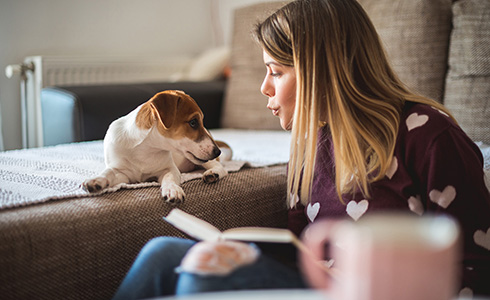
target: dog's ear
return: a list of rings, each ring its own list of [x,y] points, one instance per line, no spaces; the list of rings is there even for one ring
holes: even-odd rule
[[[150,129],[153,125],[155,119],[153,111],[154,110],[151,105],[152,104],[148,101],[149,102],[144,103],[138,113],[136,117],[136,124],[139,128],[146,129]]]
[[[180,99],[180,95],[178,93],[162,92],[157,94],[150,100],[150,104],[152,108],[153,114],[158,118],[165,129],[170,128],[175,120],[177,114],[177,110]]]

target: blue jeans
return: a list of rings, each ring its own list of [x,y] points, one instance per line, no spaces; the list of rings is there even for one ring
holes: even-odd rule
[[[122,282],[113,299],[135,299],[148,298],[167,295],[183,295],[201,292],[246,289],[295,288],[302,288],[306,287],[299,273],[264,255],[260,255],[259,259],[253,264],[241,267],[226,276],[203,276],[184,272],[180,273],[175,272],[186,253],[195,243],[194,241],[172,237],[158,237],[148,242],[143,248],[126,276]]]

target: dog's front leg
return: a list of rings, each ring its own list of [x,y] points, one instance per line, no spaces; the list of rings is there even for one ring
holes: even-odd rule
[[[161,186],[161,191],[164,201],[168,203],[174,204],[178,204],[184,201],[185,195],[183,190],[180,185],[181,181],[181,174],[175,165],[168,172],[163,174],[159,179]]]
[[[130,181],[129,177],[125,174],[121,172],[111,168],[106,168],[99,176],[85,181],[82,184],[83,189],[91,193],[99,192],[106,188],[116,185],[120,183],[127,183]]]
[[[228,173],[224,168],[222,164],[216,160],[212,160],[207,162],[202,165],[206,170],[203,174],[203,181],[207,183],[213,183],[226,176]]]

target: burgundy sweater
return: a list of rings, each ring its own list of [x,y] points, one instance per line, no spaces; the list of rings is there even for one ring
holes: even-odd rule
[[[480,150],[461,129],[445,113],[427,105],[407,102],[403,111],[398,135],[391,166],[383,179],[371,184],[370,197],[366,200],[360,192],[354,195],[343,195],[344,205],[338,198],[335,187],[334,157],[332,141],[327,126],[320,129],[315,173],[310,202],[306,207],[299,206],[289,212],[289,228],[298,235],[308,223],[323,218],[349,218],[357,220],[372,212],[387,211],[407,211],[418,215],[431,214],[448,214],[455,218],[460,224],[464,239],[463,276],[462,287],[471,288],[475,294],[490,294],[490,211],[490,195],[484,181],[483,160]]]

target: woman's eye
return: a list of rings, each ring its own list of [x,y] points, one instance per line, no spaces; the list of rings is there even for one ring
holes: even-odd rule
[[[269,66],[267,66],[268,74],[269,76],[274,77],[278,77],[282,75],[281,73],[275,70]]]
[[[198,127],[198,123],[197,119],[193,119],[189,121],[189,126],[194,129],[196,129]]]
[[[273,77],[278,77],[282,74],[278,72],[273,72],[271,71],[269,75]]]

